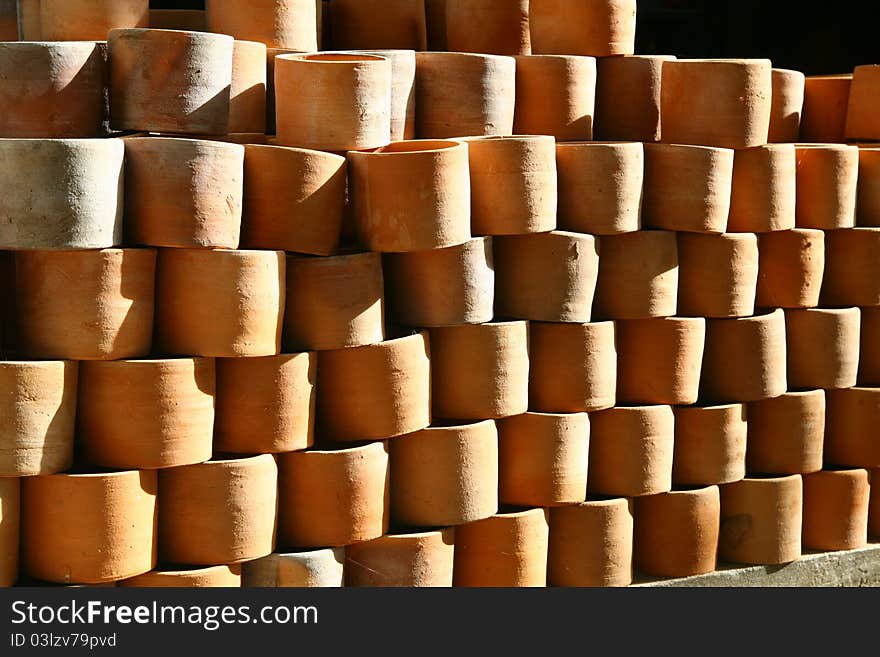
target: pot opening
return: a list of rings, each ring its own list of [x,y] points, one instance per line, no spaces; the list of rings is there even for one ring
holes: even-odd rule
[[[378,149],[373,154],[413,153],[414,152],[429,152],[454,148],[460,146],[460,142],[449,140],[408,140],[395,142]]]
[[[291,59],[297,58],[306,61],[325,62],[352,63],[368,61],[388,61],[384,57],[372,55],[346,54],[340,53],[338,54],[315,54],[303,55],[296,57],[291,57]]]

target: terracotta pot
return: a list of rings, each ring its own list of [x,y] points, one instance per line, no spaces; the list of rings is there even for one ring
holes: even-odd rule
[[[155,570],[120,582],[116,585],[122,587],[173,588],[209,588],[213,587],[232,588],[241,588],[241,565],[221,565],[179,570]]]
[[[678,294],[678,312],[684,316],[721,317],[746,317],[754,314],[757,282],[759,273],[759,251],[757,236],[751,233],[726,233],[719,235],[691,233],[680,233],[678,238],[679,279]]]
[[[810,549],[826,551],[859,549],[867,545],[870,490],[868,471],[863,469],[849,470],[826,470],[803,476],[803,547]]]
[[[659,142],[661,137],[660,109],[661,99],[661,75],[663,62],[676,57],[669,55],[627,55],[614,57],[602,57],[597,60],[596,110],[594,128],[596,138],[606,140],[623,140],[639,142]]]
[[[508,417],[526,412],[529,402],[529,327],[526,321],[514,321],[460,326],[438,327],[430,330],[432,382],[431,398],[433,416],[437,418],[460,419],[475,419]]]
[[[498,509],[498,483],[499,461],[498,434],[494,420],[488,420],[469,424],[435,426],[391,441],[391,510],[395,523],[407,526],[444,526],[461,525],[492,516]]]
[[[561,229],[601,235],[609,235],[637,231],[641,228],[642,191],[644,172],[644,151],[641,143],[605,143],[578,142],[556,145],[559,188],[559,225]]]
[[[121,29],[110,31],[108,38],[111,65],[110,70],[111,125],[113,129],[193,134],[227,134],[229,125],[230,95],[234,38],[227,35],[165,30]]]
[[[880,89],[880,66],[874,65],[861,65],[854,68],[851,87],[848,102],[844,135],[846,139],[880,140],[880,129],[875,125],[877,113],[880,109],[878,89]]]
[[[453,0],[445,0],[446,46],[441,49],[459,52],[484,53],[503,55],[530,55],[531,49],[529,22],[529,0]]]
[[[299,552],[272,554],[262,558],[242,564],[242,587],[295,587],[299,588],[338,587],[343,586],[343,572],[345,555],[343,548],[328,548]]]
[[[169,9],[151,9],[149,13],[149,26],[154,29],[166,29],[192,31],[208,31],[207,24],[207,16],[205,10]]]
[[[718,486],[713,485],[703,488],[675,491],[634,499],[634,561],[636,569],[650,575],[662,577],[686,577],[709,573],[715,571],[720,525],[720,495]]]
[[[440,52],[416,53],[416,135],[420,138],[439,138],[513,134],[516,80],[514,58],[505,56]]]
[[[346,547],[345,585],[355,587],[451,587],[453,580],[454,552],[454,531],[452,527],[438,530],[415,533],[396,533]]]
[[[389,59],[391,66],[391,108],[390,112],[391,128],[391,141],[411,140],[415,138],[415,86],[416,64],[415,52],[411,50],[389,50],[363,50],[364,53],[383,57]]]
[[[21,349],[28,358],[39,359],[110,360],[145,356],[151,351],[154,309],[154,279],[156,267],[156,251],[152,249],[106,249],[97,251],[44,251],[18,252],[15,256],[17,331]]]
[[[265,44],[259,42],[238,40],[234,42],[232,60],[232,74],[230,92],[229,132],[264,132],[266,127],[266,81],[267,69],[266,65],[267,51]]]
[[[426,327],[485,323],[493,318],[495,279],[491,237],[478,237],[458,246],[406,253],[388,254],[382,258],[390,309],[395,320],[403,326]]]
[[[877,339],[880,334],[880,308],[862,308],[861,313],[860,338],[859,371],[858,378],[858,384],[871,386],[876,385],[880,386],[880,340]]]
[[[743,479],[746,474],[746,457],[747,435],[746,407],[742,404],[728,404],[715,406],[674,407],[675,423],[673,474],[673,485],[678,486],[703,486],[729,483]]]
[[[338,49],[408,49],[421,51],[427,48],[427,32],[424,0],[332,0],[330,17],[333,46]]]
[[[797,158],[797,184],[796,225],[800,228],[815,228],[825,230],[854,227],[857,196],[857,182],[859,163],[859,152],[858,147],[840,144],[798,144],[796,148]]]
[[[880,536],[880,482],[878,470],[874,469],[869,472],[870,478],[870,498],[869,509],[868,532],[870,536],[875,537]]]
[[[672,487],[674,420],[672,408],[668,406],[641,406],[637,407],[618,407],[591,414],[590,457],[588,483],[590,492],[597,494],[630,497],[668,492]]]
[[[425,7],[427,23],[427,36],[428,50],[433,51],[447,51],[446,19],[446,6],[447,0],[425,0]]]
[[[40,0],[40,34],[43,41],[102,41],[106,39],[108,31],[117,28],[149,28],[149,0]]]
[[[863,387],[841,390],[830,390],[826,392],[827,413],[826,418],[824,452],[825,462],[841,466],[873,468],[880,467],[880,443],[876,439],[876,428],[880,419],[880,389]]]
[[[759,260],[759,270],[756,293],[756,306],[763,307],[806,308],[818,306],[825,265],[825,231],[810,229],[795,229],[784,231],[765,233],[758,236]]]
[[[237,39],[261,42],[272,48],[288,48],[309,51],[318,50],[321,18],[320,7],[314,0],[251,0],[245,5],[238,3],[231,3],[226,0],[206,0],[206,14],[208,31],[233,35]]]
[[[772,73],[772,97],[768,141],[772,143],[789,143],[798,141],[800,132],[801,116],[803,111],[804,101],[805,75],[799,71],[773,68]]]
[[[549,534],[549,510],[539,508],[498,514],[488,518],[457,527],[455,532],[454,587],[546,587]]]
[[[0,478],[0,549],[0,587],[13,587],[18,579],[19,565],[20,523],[20,478],[12,477]]]
[[[21,504],[21,547],[22,569],[29,576],[51,582],[65,584],[98,584],[131,577],[152,570],[157,563],[157,473],[149,471],[124,471],[111,473],[81,474],[53,474],[22,479]]]
[[[804,102],[800,133],[800,139],[804,142],[823,143],[844,142],[844,132],[852,79],[852,73],[841,75],[810,76],[805,79]]]
[[[341,450],[292,452],[279,455],[280,478],[279,544],[309,547],[331,546],[336,547],[380,537],[387,532],[389,525],[389,459],[387,442],[376,442]]]
[[[116,139],[52,139],[0,139],[0,187],[9,190],[0,197],[0,248],[12,250],[25,249],[90,249],[111,247],[122,243],[122,200],[123,142]]]
[[[244,147],[236,144],[185,138],[138,137],[125,139],[125,199],[126,241],[130,243],[169,247],[238,248],[242,215]]]
[[[822,305],[827,307],[880,306],[880,228],[854,228],[856,229],[826,231],[825,238],[826,252],[825,269],[821,298]]]
[[[598,242],[593,236],[561,231],[554,231],[549,233],[496,237],[493,241],[494,258],[496,277],[496,312],[498,316],[553,322],[590,322],[599,266]]]
[[[562,55],[523,55],[516,57],[516,103],[514,123],[514,131],[518,134],[537,134],[552,135],[559,141],[591,140],[593,136],[593,122],[595,103],[596,75],[596,58]]]
[[[789,392],[775,398],[749,403],[747,407],[748,425],[747,467],[750,472],[769,474],[805,474],[821,470],[823,463],[823,447],[825,430],[826,403],[824,390],[815,390],[800,392]]]
[[[221,358],[216,361],[217,386],[216,417],[214,430],[216,449],[222,452],[251,454],[256,453],[279,453],[306,449],[314,443],[315,388],[317,355],[311,352],[286,354],[259,358]]]
[[[95,137],[103,134],[106,52],[102,44],[91,42],[0,42],[0,76],[4,81],[0,93],[0,133],[5,137],[34,138],[60,138]],[[38,40],[38,35],[30,38]]]
[[[266,133],[273,135],[276,133],[276,104],[275,81],[275,60],[278,55],[287,54],[303,54],[303,50],[283,48],[273,48],[269,47],[267,50],[267,91],[266,108]]]
[[[16,4],[16,8],[18,12],[19,34],[20,38],[24,41],[39,41],[41,37],[40,0],[17,0]]]
[[[880,148],[859,146],[859,167],[857,179],[857,192],[856,225],[862,227],[880,227],[880,186]]]
[[[530,408],[536,411],[563,413],[590,412],[614,407],[616,398],[617,364],[616,332],[614,322],[579,323],[555,323],[533,322],[529,326],[529,390]]]
[[[462,244],[470,238],[470,188],[467,144],[455,141],[412,140],[395,143],[372,152],[349,152],[350,186],[358,241],[372,251],[395,252],[428,250]]]
[[[277,144],[328,151],[341,151],[376,148],[390,143],[390,108],[391,64],[388,59],[374,55],[334,53],[276,55],[274,62]]]
[[[555,229],[557,224],[557,169],[555,140],[549,136],[515,136],[511,137],[486,137],[466,138],[469,161],[471,196],[471,228],[475,235],[505,235],[547,232]]]
[[[600,238],[601,253],[595,303],[595,315],[604,319],[634,319],[676,315],[679,274],[677,242],[675,232],[646,230],[624,234],[604,236]]]
[[[700,396],[713,401],[734,402],[745,402],[776,397],[784,393],[787,388],[785,364],[786,360],[785,323],[783,311],[778,309],[768,313],[745,318],[707,320],[705,349],[701,375]]]
[[[172,563],[213,565],[237,563],[269,555],[275,547],[276,515],[278,504],[278,467],[272,455],[265,454],[247,458],[220,460],[159,471],[159,482],[162,492],[159,505],[159,549],[162,560]]]
[[[591,0],[575,3],[562,3],[557,0],[530,0],[529,12],[532,47],[534,53],[574,54],[601,57],[633,53],[636,27],[636,0]]]
[[[426,332],[422,332],[374,345],[326,351],[319,353],[317,414],[319,430],[329,441],[352,441],[389,438],[423,429],[431,423],[430,402],[430,362],[428,336]]]
[[[796,148],[790,144],[769,144],[765,146],[736,151],[734,157],[731,197],[727,229],[731,232],[746,232],[763,233],[794,229],[796,219]]]
[[[156,284],[157,305],[156,316],[156,339],[160,350],[168,353],[223,357],[276,355],[280,352],[285,300],[285,259],[283,251],[237,251],[182,249],[162,249],[159,254]]]
[[[643,222],[646,227],[689,232],[712,233],[726,233],[732,190],[734,150],[699,146],[668,144],[645,144],[645,166],[643,208]]]
[[[847,388],[856,385],[859,362],[860,330],[860,312],[858,308],[832,309],[787,309],[785,313],[786,329],[787,379],[789,388]]]

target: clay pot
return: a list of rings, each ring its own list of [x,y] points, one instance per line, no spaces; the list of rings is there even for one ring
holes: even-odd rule
[[[880,66],[874,65],[861,65],[854,68],[848,102],[844,135],[846,139],[880,140],[880,130],[876,125],[876,117],[880,107],[878,100],[878,89],[880,89]]]
[[[478,237],[458,246],[430,250],[385,255],[383,259],[384,272],[390,308],[396,321],[404,326],[427,327],[485,323],[493,318],[495,280],[491,237]]]
[[[89,249],[111,247],[122,243],[123,161],[123,144],[121,140],[75,139],[0,139],[0,187],[7,190],[0,199],[0,248],[12,250],[25,249]]]
[[[826,402],[824,390],[815,390],[800,392],[789,392],[775,398],[749,403],[747,407],[748,425],[747,467],[750,472],[769,474],[805,474],[821,470],[823,463],[823,447],[825,431]]]
[[[514,58],[505,56],[440,52],[416,53],[416,133],[419,138],[440,138],[513,134],[516,79]]]
[[[391,534],[369,541],[358,543],[346,547],[345,585],[356,587],[451,587],[453,580],[454,552],[454,531],[452,527],[438,530],[415,533]]]
[[[332,441],[352,441],[389,438],[422,429],[430,425],[430,362],[427,332],[422,332],[373,345],[326,351],[319,353],[317,416],[321,435]]]
[[[644,173],[644,151],[641,143],[605,143],[578,142],[556,145],[559,189],[559,225],[561,229],[600,235],[609,235],[637,231],[641,228],[642,192]]]
[[[207,16],[205,10],[169,9],[151,9],[149,13],[149,26],[154,29],[164,29],[194,31],[208,31],[207,24]]]
[[[602,57],[597,60],[596,108],[594,130],[596,138],[606,140],[623,140],[639,142],[659,142],[661,137],[660,107],[661,101],[661,75],[663,62],[676,57],[665,55],[627,55],[612,57]]]
[[[772,97],[768,141],[772,143],[789,143],[798,141],[800,132],[801,116],[803,111],[804,101],[805,75],[799,71],[773,68],[772,73]]]
[[[131,577],[152,570],[157,563],[157,473],[149,471],[124,471],[111,473],[79,474],[53,474],[22,479],[21,502],[21,546],[22,570],[29,576],[50,582],[65,584],[98,584]]]
[[[735,149],[749,148],[766,144],[768,140],[772,98],[772,71],[770,59],[695,59],[691,60],[668,60],[663,62],[661,94],[662,138],[665,143],[680,144],[694,144]]]
[[[557,169],[555,140],[549,136],[515,136],[511,137],[486,137],[466,138],[469,162],[471,197],[471,227],[474,235],[505,235],[547,232],[555,229],[557,224]]]
[[[238,251],[179,249],[162,249],[159,254],[156,283],[157,306],[156,313],[156,339],[160,350],[168,353],[223,357],[276,355],[280,352],[285,300],[285,259],[283,251]]]
[[[328,151],[341,151],[378,148],[390,143],[390,108],[391,66],[389,59],[373,55],[334,53],[312,54],[284,54],[276,56],[274,62],[277,144]]]
[[[445,0],[445,17],[446,39],[445,47],[439,49],[460,52],[483,53],[502,55],[530,55],[531,49],[529,22],[529,0]]]
[[[433,51],[447,51],[446,19],[446,6],[447,0],[425,0],[425,7],[427,26],[427,34],[428,50]]]
[[[523,55],[516,57],[516,103],[514,123],[514,131],[518,134],[537,134],[552,135],[559,141],[592,140],[596,81],[596,58],[561,55]]]
[[[849,99],[853,74],[841,75],[810,76],[805,79],[804,102],[800,133],[800,140],[804,142],[823,143],[844,142],[844,133]]]
[[[213,359],[180,358],[149,360],[125,360],[105,362],[83,362],[79,369],[80,393],[77,410],[77,434],[81,461],[90,465],[118,469],[143,469],[166,468],[203,462],[211,458],[214,420],[215,386],[215,365]]]
[[[873,537],[880,536],[880,482],[878,470],[874,469],[869,472],[870,478],[870,499],[869,508],[868,531],[869,535]]]
[[[154,308],[154,279],[156,267],[156,251],[152,249],[105,249],[97,251],[44,251],[18,252],[15,256],[17,331],[23,354],[34,359],[110,360],[146,356],[151,350]]]
[[[125,197],[126,239],[128,243],[170,247],[238,248],[242,213],[244,147],[236,144],[185,138],[134,137],[125,139]]]
[[[765,146],[735,151],[734,158],[731,198],[727,229],[731,232],[746,232],[763,233],[794,229],[796,219],[796,148],[790,144],[770,144]]]
[[[375,442],[347,449],[320,451],[289,452],[278,456],[280,471],[279,544],[308,547],[342,546],[379,537],[387,532],[389,525],[389,460],[387,442]]]
[[[104,41],[109,31],[116,28],[149,28],[149,0],[40,0],[41,39],[48,41]]]
[[[826,400],[827,405],[825,431],[824,456],[827,463],[843,466],[873,468],[880,467],[880,441],[877,441],[876,427],[880,421],[880,389],[864,387],[826,391]]]
[[[676,315],[679,276],[677,241],[675,232],[646,230],[624,234],[604,236],[600,238],[601,253],[595,303],[595,315],[604,319],[635,319]]]
[[[866,147],[859,147],[859,167],[857,179],[857,192],[856,225],[862,227],[880,227],[880,148]]]
[[[674,425],[673,410],[668,406],[642,406],[638,407],[618,407],[591,414],[590,457],[588,483],[590,492],[597,494],[630,497],[655,494],[672,490],[672,480]]]
[[[159,481],[162,492],[159,507],[159,550],[162,560],[172,563],[213,565],[238,563],[271,554],[275,546],[276,516],[278,505],[278,467],[272,455],[266,454],[247,458],[209,461],[204,463],[160,470]]]
[[[246,5],[231,3],[226,0],[206,0],[206,14],[208,31],[233,35],[237,39],[261,42],[272,48],[287,48],[308,51],[318,50],[321,18],[320,7],[314,0],[250,0]]]
[[[358,241],[372,251],[395,252],[428,250],[462,244],[470,238],[470,187],[467,144],[455,141],[414,140],[398,142],[372,152],[352,152],[348,154],[351,171],[350,194],[352,198]]]
[[[534,53],[573,54],[600,57],[633,53],[636,27],[636,0],[591,0],[584,2],[560,4],[559,0],[530,0],[529,13],[532,48]]]
[[[878,337],[880,333],[880,308],[862,308],[861,313],[859,368],[858,381],[860,385],[880,385],[880,341]]]
[[[60,138],[93,137],[101,135],[104,117],[105,69],[105,48],[100,44],[92,42],[0,42],[0,76],[4,81],[0,93],[0,133],[5,137],[32,138]],[[29,37],[38,41],[39,35]]]
[[[499,461],[498,434],[495,421],[487,420],[475,423],[432,427],[391,441],[391,510],[395,523],[407,526],[446,526],[461,525],[492,516],[498,509],[498,483]]]
[[[266,127],[266,81],[267,69],[266,65],[267,51],[265,44],[252,41],[238,41],[234,41],[232,60],[232,74],[230,92],[229,132],[264,132]]]
[[[275,81],[275,60],[278,55],[287,54],[302,54],[303,50],[280,48],[273,48],[269,47],[267,50],[267,72],[266,125],[266,133],[273,135],[276,133],[276,104]]]
[[[863,469],[849,470],[826,470],[803,476],[803,544],[805,548],[826,551],[859,549],[867,545],[870,490],[868,471]]]
[[[598,242],[593,236],[561,231],[547,233],[496,237],[493,241],[494,258],[496,277],[496,315],[501,316],[551,322],[573,322],[584,323],[590,321],[599,267]]]
[[[712,233],[726,233],[732,190],[734,150],[675,144],[645,144],[645,166],[643,208],[643,223],[647,227],[689,232]]]
[[[691,233],[680,233],[678,238],[679,279],[678,294],[678,312],[684,316],[721,317],[746,317],[754,314],[757,282],[759,273],[759,253],[757,236],[751,233],[726,233],[719,235]]]
[[[432,391],[432,413],[435,418],[464,419],[502,418],[526,412],[529,402],[529,327],[526,321],[513,321],[461,326],[438,327],[430,330]]]
[[[345,554],[343,548],[327,548],[299,552],[272,554],[262,558],[242,564],[242,587],[268,587],[272,588],[285,587],[310,588],[323,587],[342,587]]]
[[[293,353],[259,358],[221,358],[216,361],[217,386],[215,433],[216,449],[222,452],[251,454],[256,453],[279,453],[306,449],[314,443],[315,388],[317,357],[314,353]]]
[[[125,587],[171,588],[210,588],[214,587],[231,588],[241,588],[241,573],[242,565],[235,565],[220,565],[181,570],[156,570],[119,582],[116,586]]]
[[[111,125],[113,129],[192,134],[227,134],[229,125],[230,95],[234,38],[226,35],[166,30],[121,29],[110,31],[108,38],[111,65],[110,70]]]
[[[786,359],[785,322],[783,311],[778,309],[769,313],[744,318],[707,320],[705,349],[701,375],[700,396],[713,401],[734,402],[755,401],[779,396],[787,390],[785,363]]]
[[[880,228],[854,228],[856,229],[826,231],[825,238],[826,251],[825,270],[821,295],[821,304],[827,307],[880,306]]]
[[[488,518],[457,527],[455,533],[455,557],[453,585],[457,587],[546,587],[549,534],[549,510],[539,508],[498,514]]]
[[[614,322],[579,323],[555,323],[533,322],[529,326],[529,390],[530,408],[537,411],[562,413],[591,412],[613,407],[616,399],[617,357],[615,326]]]
[[[634,562],[637,569],[646,574],[662,577],[685,577],[709,573],[715,571],[720,525],[720,495],[718,486],[713,485],[704,488],[676,491],[634,499]]]
[[[20,478],[14,477],[0,478],[0,549],[0,587],[7,587],[14,586],[18,578],[19,566],[20,520]]]
[[[678,486],[703,486],[729,483],[743,479],[746,474],[747,423],[746,418],[746,407],[742,404],[728,404],[715,406],[674,407],[675,427],[673,471],[673,485]]]
[[[856,385],[859,361],[860,329],[860,312],[858,308],[834,309],[789,309],[785,310],[787,365],[787,379],[789,388],[846,388]]]
[[[17,0],[16,7],[18,15],[19,31],[19,37],[24,41],[40,41],[41,35],[40,4],[41,0]]]
[[[391,109],[390,113],[391,127],[391,141],[411,140],[415,138],[415,86],[416,64],[415,52],[411,50],[363,50],[364,53],[383,57],[389,59],[391,66]]]
[[[756,306],[761,307],[806,308],[818,306],[825,266],[825,231],[810,229],[794,229],[784,231],[765,233],[758,236],[759,260],[759,270],[756,293]]]
[[[333,46],[338,49],[408,49],[421,51],[427,48],[427,32],[424,0],[332,0],[330,18]]]
[[[857,196],[857,182],[859,163],[859,151],[857,147],[840,144],[798,144],[796,148],[797,158],[797,182],[796,225],[800,228],[813,228],[827,230],[854,227]]]

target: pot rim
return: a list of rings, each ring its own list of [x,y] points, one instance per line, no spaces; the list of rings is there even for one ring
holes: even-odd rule
[[[691,411],[695,412],[702,411],[718,411],[739,409],[743,409],[747,404],[747,402],[710,403],[706,405],[700,405],[699,402],[695,404],[684,406],[673,406],[674,413]]]
[[[311,51],[313,52],[291,53],[287,53],[276,55],[274,59],[280,59],[286,61],[298,61],[306,63],[337,64],[346,64],[348,65],[366,62],[390,62],[389,58],[368,54],[361,54],[358,52],[334,51]]]
[[[830,74],[816,75],[806,76],[806,79],[832,80],[852,80],[853,74],[851,73],[838,73],[836,74]]]
[[[77,45],[90,44],[94,45],[103,44],[107,44],[106,40],[82,40],[60,41],[32,40],[26,41],[12,41],[0,42],[0,50],[7,48],[20,48],[23,46],[39,46],[44,48],[53,47],[65,47],[69,45]]]
[[[108,31],[108,42],[112,36],[117,35],[128,34],[142,36],[149,36],[144,33],[164,33],[178,35],[186,36],[194,40],[198,39],[203,40],[210,40],[214,37],[218,37],[223,41],[231,44],[235,41],[234,37],[224,34],[210,32],[190,30],[183,30],[152,28],[145,28],[131,27],[129,28],[114,28]]]
[[[365,442],[361,444],[355,444],[349,447],[341,446],[337,449],[321,449],[311,448],[304,450],[289,453],[281,456],[289,455],[294,456],[300,455],[305,456],[313,455],[326,457],[328,456],[351,455],[362,452],[378,450],[388,453],[388,447],[387,440]]]
[[[171,577],[179,576],[182,577],[208,573],[222,569],[231,570],[230,566],[235,564],[219,564],[217,565],[197,566],[178,569],[173,569],[167,566],[163,568],[157,567],[150,571],[130,578],[128,579],[134,579],[146,575],[159,575]]]
[[[768,64],[772,67],[772,61],[767,58],[678,58],[670,61],[686,63],[709,63],[726,64],[747,65]]]
[[[156,135],[132,136],[128,136],[121,139],[123,143],[132,142],[170,142],[184,146],[202,146],[206,145],[223,149],[228,149],[228,147],[234,147],[230,150],[237,150],[245,145],[231,142],[222,141],[200,137],[180,137],[163,134],[154,134]]]
[[[412,433],[433,432],[469,429],[489,424],[496,426],[496,420],[492,419],[474,420],[454,420],[449,420],[450,424],[446,425],[431,425]]]
[[[703,151],[707,152],[728,153],[735,154],[736,149],[721,147],[689,144],[671,143],[659,142],[651,142],[642,144],[646,152],[650,149],[657,150]]]
[[[426,153],[432,153],[443,152],[457,149],[466,148],[466,145],[460,141],[449,139],[414,139],[412,140],[403,140],[395,141],[371,151],[351,151],[348,153],[364,156],[396,156],[416,155]],[[385,150],[402,144],[405,150]],[[409,148],[410,145],[416,145],[412,148]],[[420,144],[425,147],[419,147]]]
[[[443,56],[449,59],[468,59],[486,61],[505,61],[509,60],[515,64],[515,56],[500,55],[481,53],[451,52],[446,51],[418,51],[415,56],[418,58],[424,55],[432,56],[430,58],[438,59]]]
[[[577,141],[557,142],[557,148],[575,147],[580,148],[591,146],[604,147],[624,147],[639,146],[641,151],[645,145],[643,142],[620,140],[599,140],[595,141],[579,140]]]
[[[796,150],[800,149],[804,150],[811,149],[820,149],[834,151],[848,151],[852,149],[858,150],[858,146],[851,144],[827,142],[818,142],[814,143],[806,142],[794,142],[793,144]]]
[[[318,256],[306,254],[294,253],[286,253],[286,262],[293,261],[301,263],[307,263],[319,266],[326,265],[341,261],[350,260],[381,261],[381,253],[372,251],[360,251],[353,253],[344,253],[327,256]]]
[[[468,136],[456,137],[455,140],[467,143],[474,142],[492,142],[515,141],[552,141],[557,144],[555,137],[551,135],[527,134],[516,134],[512,135],[490,135]]]
[[[333,160],[340,162],[345,162],[346,158],[344,156],[324,151],[319,151],[311,149],[273,144],[241,144],[246,151],[250,149],[273,149],[292,152],[304,155],[316,156],[320,156],[326,159]],[[256,135],[261,133],[252,133]]]

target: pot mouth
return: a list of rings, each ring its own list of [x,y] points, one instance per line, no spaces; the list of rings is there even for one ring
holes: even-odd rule
[[[784,310],[780,308],[756,308],[754,315],[745,317],[712,318],[706,323],[717,322],[727,322],[752,323],[761,323],[772,317],[779,315],[784,316]]]
[[[491,61],[510,60],[515,62],[515,56],[498,55],[481,53],[450,52],[448,51],[420,51],[415,53],[417,58],[425,56],[432,58],[436,58],[445,57],[449,59],[468,59],[486,61]]]
[[[292,53],[276,55],[276,59],[332,64],[349,64],[365,62],[384,62],[389,60],[387,58],[375,55],[343,52],[325,52],[321,53],[308,53],[302,54]]]
[[[326,159],[334,160],[338,162],[344,162],[346,158],[344,156],[332,153],[297,147],[286,146],[267,143],[250,143],[242,145],[247,153],[248,150],[266,150],[282,152],[290,152],[318,157]],[[252,133],[256,135],[260,133]]]
[[[393,345],[395,346],[405,341],[413,341],[414,338],[421,338],[424,342],[428,335],[428,329],[424,329],[416,331],[414,329],[413,332],[395,337],[388,337],[386,340],[372,344],[353,347],[349,347],[331,351],[343,351],[350,352],[356,350],[365,350],[386,348]]]
[[[515,135],[492,135],[470,136],[456,137],[454,140],[467,143],[473,142],[512,141],[547,141],[551,140],[555,142],[555,138],[551,135],[523,134],[521,135],[517,134]]]
[[[266,257],[273,254],[276,258],[280,254],[285,256],[285,251],[275,250],[241,249],[211,248],[169,248],[162,251],[170,252],[205,255],[212,254],[210,255],[220,254],[237,258]]]
[[[697,151],[723,153],[730,152],[735,153],[734,149],[721,147],[687,144],[665,143],[645,143],[643,146],[645,151],[652,150],[662,150]]]
[[[590,494],[586,500],[570,506],[579,507],[607,507],[623,505],[627,507],[630,503],[630,499],[618,496],[606,496],[595,494]],[[567,506],[563,506],[561,507],[554,507],[563,509]]]
[[[60,48],[71,46],[82,45],[87,44],[91,45],[106,44],[106,40],[93,40],[55,41],[33,40],[27,41],[18,41],[0,42],[0,49],[9,48],[23,48],[25,46],[34,46]]]
[[[0,361],[0,370],[9,367],[46,367],[60,364],[64,365],[79,362],[71,359],[48,359],[26,360],[4,359]]]
[[[437,419],[432,422],[432,424],[421,431],[431,432],[455,429],[463,429],[472,428],[488,424],[495,424],[495,420],[491,419],[479,420],[447,420]]]
[[[250,46],[261,47],[260,50],[267,49],[266,45],[262,42],[244,39],[239,39],[235,38],[234,43],[237,44],[244,44]]]
[[[312,455],[330,457],[328,456],[350,455],[360,453],[380,450],[386,453],[389,453],[388,440],[393,440],[401,438],[403,436],[382,440],[373,441],[343,442],[329,442],[322,447],[317,448],[313,447],[305,450],[280,455],[280,457],[293,456],[301,455],[306,456]]]
[[[772,70],[775,73],[793,74],[795,77],[799,76],[803,78],[807,77],[802,73],[803,72],[792,69],[774,67]]]
[[[362,54],[379,56],[389,58],[387,57],[403,54],[410,54],[415,55],[416,51],[411,49],[354,49],[350,50],[333,51],[336,53],[341,54]]]
[[[694,497],[706,494],[711,494],[712,490],[720,491],[720,487],[716,484],[710,485],[687,485],[679,486],[672,490],[662,493],[656,495],[686,496]],[[645,496],[649,498],[654,496]],[[639,504],[637,500],[635,504]]]
[[[800,474],[787,475],[771,474],[756,474],[751,474],[738,482],[734,482],[733,486],[737,483],[782,483],[791,481],[796,479],[800,480],[803,476]]]
[[[244,145],[217,139],[209,139],[204,136],[182,137],[174,136],[163,133],[153,133],[145,135],[128,136],[120,138],[125,142],[151,142],[174,143],[183,146],[199,146],[208,145],[219,149],[230,148],[233,150],[244,147]]]
[[[858,146],[851,144],[833,143],[829,142],[817,143],[797,142],[793,144],[796,150],[818,149],[836,151],[846,151],[852,149],[858,149]]]
[[[376,540],[388,539],[392,540],[401,541],[416,539],[423,539],[438,536],[444,538],[453,533],[453,527],[447,527],[443,528],[397,528]]]
[[[458,148],[462,146],[461,142],[453,140],[436,140],[427,139],[423,140],[406,140],[394,142],[373,151],[368,151],[362,152],[366,155],[388,155],[414,153],[427,153],[436,152]]]
[[[308,254],[290,253],[286,254],[286,261],[306,262],[320,266],[325,265],[331,265],[335,262],[353,260],[365,260],[377,261],[381,260],[381,256],[378,252],[362,251],[356,251],[349,253],[339,253],[335,255],[327,256],[320,256]]]
[[[134,27],[130,28],[115,28],[108,31],[108,38],[116,34],[137,34],[159,32],[187,36],[193,38],[199,38],[203,39],[217,37],[225,41],[234,42],[235,40],[233,36],[216,33],[211,33],[203,31],[153,28],[141,28]]]
[[[578,141],[561,142],[557,143],[557,148],[567,148],[571,147],[580,148],[593,146],[598,147],[621,146],[643,146],[642,142],[618,140],[596,141],[589,141],[582,140]]]
[[[79,468],[70,471],[44,475],[41,477],[59,477],[83,479],[94,479],[123,478],[135,475],[139,477],[142,473],[151,472],[156,473],[156,470],[136,470],[132,469],[126,470],[119,470],[96,468]]]
[[[676,413],[692,411],[696,412],[701,411],[709,412],[714,411],[722,411],[738,409],[745,409],[746,404],[741,402],[721,403],[710,402],[700,403],[699,400],[696,404],[685,406],[674,406],[673,409]]]
[[[184,467],[195,467],[217,465],[227,466],[234,465],[259,462],[269,460],[274,460],[273,454],[242,454],[242,455],[223,453],[219,453],[212,456],[210,460]]]
[[[833,393],[845,393],[848,391],[857,391],[865,393],[870,393],[880,395],[880,386],[872,386],[858,385],[853,387],[826,391]],[[809,391],[814,393],[818,391]]]
[[[588,417],[589,413],[585,411],[573,412],[549,412],[529,410],[522,414],[524,416],[529,416],[539,418],[553,418],[555,419],[573,417],[584,416]],[[499,422],[519,416],[511,416],[513,417],[499,418]]]
[[[214,358],[208,357],[166,355],[168,356],[154,356],[142,358],[132,358],[107,361],[85,361],[87,367],[108,368],[123,367],[127,365],[152,365],[177,364],[205,362],[215,360]]]
[[[273,556],[280,558],[293,558],[313,556],[321,556],[322,553],[327,553],[337,559],[343,556],[344,552],[344,548],[340,547],[329,547],[325,548],[304,548],[300,549],[294,548],[277,551],[271,555],[262,558],[270,558]]]

